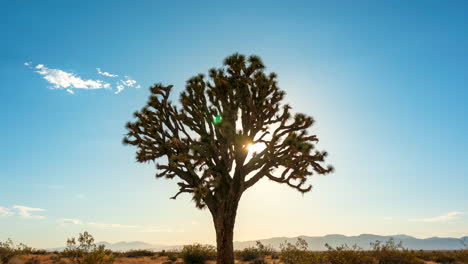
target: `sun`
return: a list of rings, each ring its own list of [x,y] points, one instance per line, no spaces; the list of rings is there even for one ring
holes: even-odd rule
[[[266,148],[266,145],[263,143],[258,143],[254,144],[249,144],[247,145],[247,149],[250,155],[251,154],[256,153],[260,153],[262,151]]]

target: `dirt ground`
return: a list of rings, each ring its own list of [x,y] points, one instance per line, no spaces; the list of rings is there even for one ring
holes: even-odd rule
[[[46,255],[24,255],[15,257],[11,260],[9,264],[70,264],[70,261],[66,258],[59,258],[59,256],[55,254],[48,254]],[[162,264],[169,261],[167,257],[163,256],[161,257],[137,257],[133,258],[125,257],[117,257],[114,264]],[[267,257],[266,262],[270,264],[281,264],[280,260],[273,260]],[[251,263],[236,260],[236,264],[246,264]],[[183,263],[183,259],[178,259],[177,261],[171,263]],[[426,261],[425,264],[437,264],[436,262]],[[209,261],[205,264],[216,264],[216,261]]]

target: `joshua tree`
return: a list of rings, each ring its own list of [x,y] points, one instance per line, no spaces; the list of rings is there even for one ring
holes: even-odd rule
[[[157,83],[150,88],[151,94],[146,105],[134,114],[136,121],[127,123],[126,127],[128,131],[123,142],[137,147],[136,158],[138,162],[155,162],[158,171],[155,177],[178,178],[179,191],[172,199],[183,193],[190,193],[197,207],[201,209],[207,207],[212,215],[216,232],[218,264],[234,264],[233,249],[233,232],[238,205],[243,193],[263,178],[287,185],[303,193],[310,191],[312,187],[305,180],[314,173],[323,174],[331,172],[333,167],[322,165],[327,152],[315,151],[313,146],[319,139],[314,135],[308,135],[308,130],[314,122],[312,118],[304,114],[291,115],[289,105],[281,104],[286,93],[278,88],[275,73],[266,74],[261,59],[256,56],[250,56],[247,60],[243,55],[235,54],[224,59],[224,67],[209,70],[209,79],[200,74],[188,80],[185,89],[180,95],[180,104],[175,104],[170,101],[172,85],[166,86]]]

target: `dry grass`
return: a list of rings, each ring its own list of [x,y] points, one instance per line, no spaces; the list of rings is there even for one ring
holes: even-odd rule
[[[70,260],[57,254],[49,253],[50,254],[39,255],[31,254],[16,256],[12,259],[11,259],[9,264],[72,264]],[[114,264],[161,264],[165,263],[170,262],[167,256],[139,257],[133,257],[117,256],[115,260]],[[273,259],[269,256],[264,258],[266,264],[281,264],[285,263],[277,259]],[[429,261],[420,259],[421,263],[430,264],[439,264],[442,262]],[[236,264],[251,264],[253,261],[247,261],[235,260]],[[179,258],[176,260],[171,263],[183,263],[183,259]],[[206,264],[216,264],[216,261],[207,261]],[[463,262],[448,262],[451,263],[464,264],[468,264]],[[434,252],[435,256],[436,255],[441,253]],[[426,254],[430,254],[427,251]]]

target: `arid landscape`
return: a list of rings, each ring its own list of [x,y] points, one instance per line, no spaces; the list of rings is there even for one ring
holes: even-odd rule
[[[234,0],[172,1],[152,0],[4,0],[0,6],[0,114],[0,264],[468,264],[468,0]]]
[[[392,237],[385,241],[377,241],[370,243],[371,249],[364,249],[356,245],[350,246],[345,244],[335,247],[325,244],[327,251],[312,251],[304,238],[297,238],[295,243],[284,241],[278,249],[263,244],[258,240],[255,245],[234,251],[235,263],[250,264],[431,264],[442,263],[463,264],[468,263],[468,246],[466,239],[460,240],[462,249],[456,250],[411,250],[404,247],[401,241],[397,241]],[[86,232],[79,235],[77,239],[72,238],[67,241],[68,246],[60,251],[40,250],[30,248],[22,244],[16,246],[10,241],[0,244],[0,262],[6,264],[137,264],[151,263],[158,264],[212,264],[216,263],[216,250],[215,246],[197,244],[182,246],[178,249],[157,251],[145,249],[122,251],[113,251],[107,248],[101,243],[94,244],[94,238]]]

